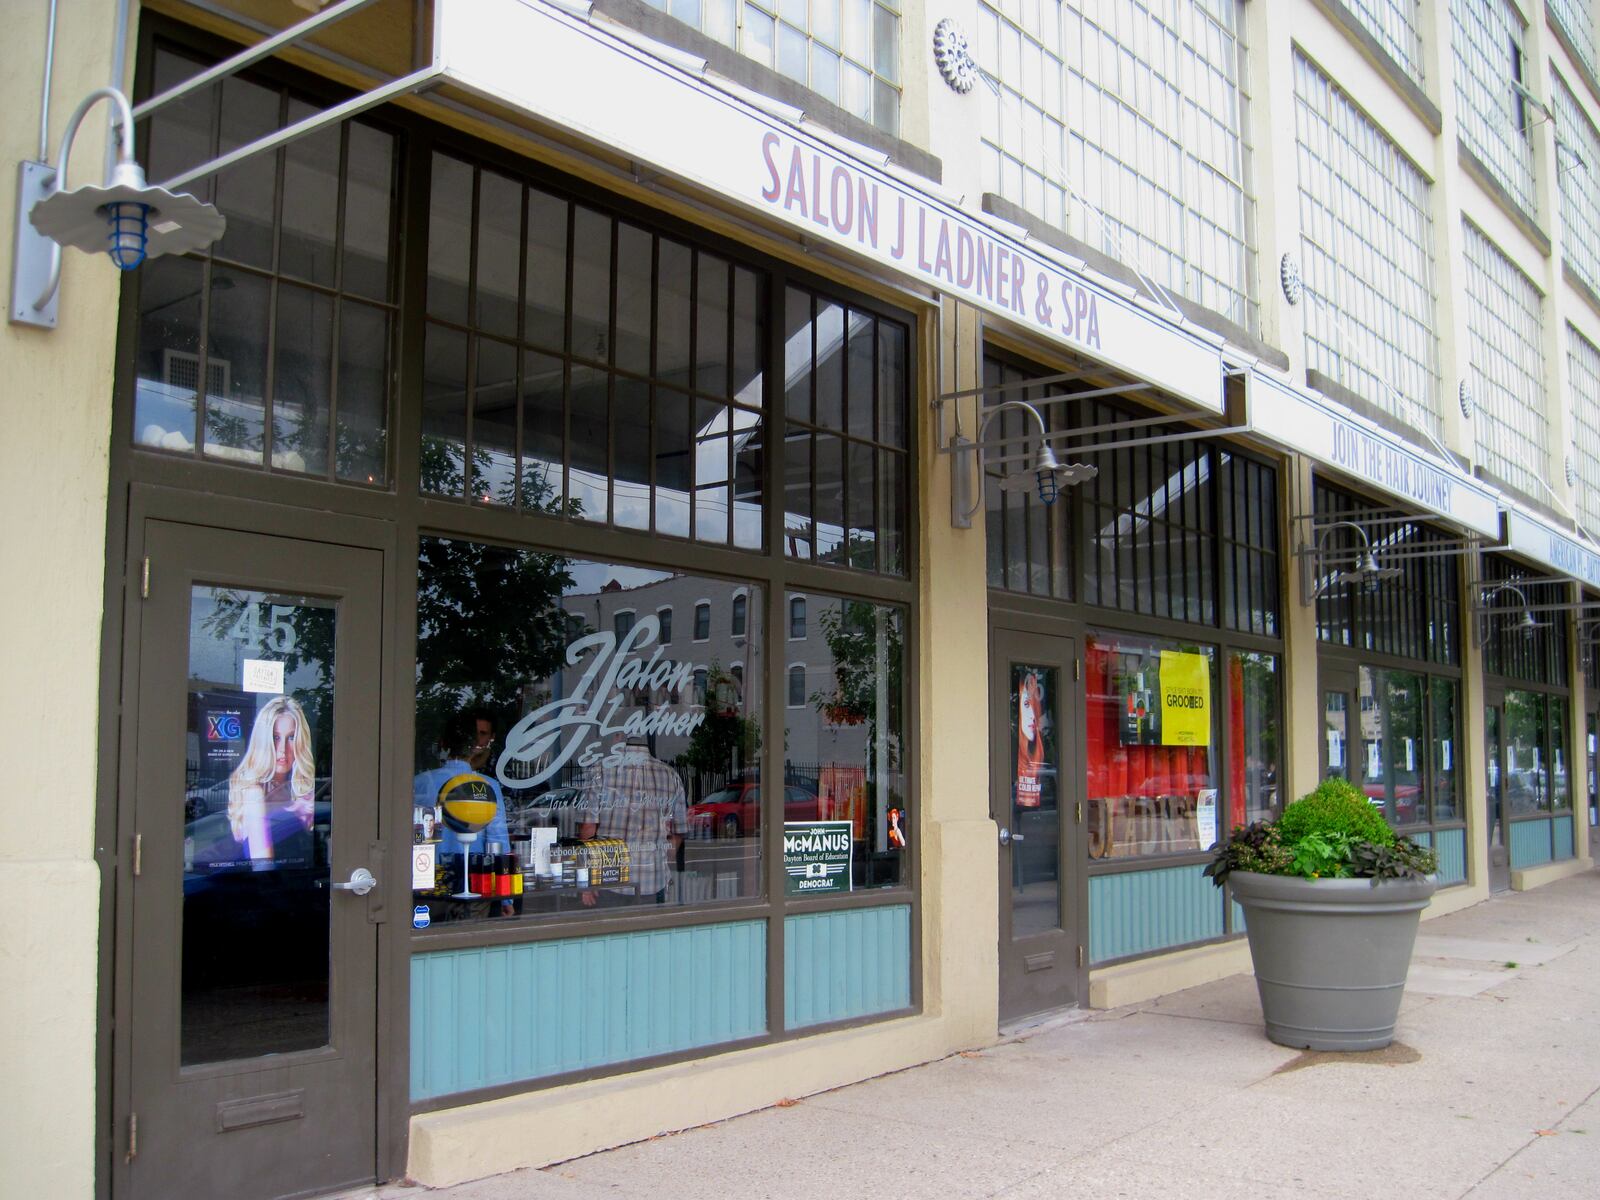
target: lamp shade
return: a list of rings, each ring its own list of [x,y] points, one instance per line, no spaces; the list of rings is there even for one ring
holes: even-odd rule
[[[35,203],[28,216],[37,231],[64,246],[95,254],[110,249],[111,225],[106,209],[112,204],[127,203],[147,206],[147,240],[144,257],[150,258],[204,248],[222,236],[227,220],[214,206],[186,193],[176,193],[147,184],[143,171],[135,162],[119,162],[104,185],[87,185],[67,190],[55,190]]]

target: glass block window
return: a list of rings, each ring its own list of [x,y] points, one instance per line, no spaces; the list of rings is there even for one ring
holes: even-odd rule
[[[1541,295],[1535,286],[1476,226],[1464,221],[1470,374],[1476,407],[1472,423],[1476,431],[1478,460],[1499,478],[1531,496],[1541,496],[1547,461],[1548,435],[1542,348]]]
[[[391,251],[396,204],[396,138],[382,129],[353,120],[323,130],[199,181],[192,190],[218,206],[228,221],[226,234],[202,254],[161,257],[138,271],[136,375],[132,437],[136,446],[257,469],[380,487],[388,484],[392,338],[396,317]],[[319,108],[277,85],[237,76],[165,107],[140,125],[149,178],[159,181],[315,113]],[[162,92],[201,71],[205,64],[163,46],[153,56],[153,89]]]
[[[1420,84],[1424,77],[1420,26],[1421,14],[1421,0],[1345,0],[1345,6],[1407,75]]]
[[[1592,72],[1597,71],[1596,31],[1594,17],[1591,7],[1591,0],[1548,0],[1548,10],[1570,41],[1580,61]]]
[[[899,70],[900,0],[723,0],[646,0],[650,5],[810,89],[841,108],[891,134],[898,134],[901,85]]]
[[[1242,0],[1131,0],[1113,5],[1070,0],[1039,5],[982,0],[978,8],[977,59],[1000,92],[981,87],[983,185],[1038,217],[1153,277],[1159,284],[1248,328],[1256,323],[1254,202],[1249,189],[1248,98]]]
[[[1440,431],[1440,411],[1430,184],[1421,172],[1338,87],[1297,51],[1294,58],[1295,108],[1303,276],[1310,302],[1306,307],[1306,343],[1308,363],[1405,423]]]
[[[1600,537],[1600,349],[1581,335],[1572,325],[1567,327],[1569,388],[1575,433],[1575,459],[1580,480],[1575,499],[1578,518],[1591,535]]]
[[[1371,504],[1354,495],[1318,482],[1314,489],[1313,511],[1321,545],[1334,570],[1345,565],[1369,543],[1383,565],[1400,567],[1402,575],[1384,582],[1374,593],[1350,584],[1333,584],[1325,577],[1314,580],[1319,589],[1316,605],[1318,638],[1321,643],[1444,665],[1458,665],[1460,614],[1457,556],[1441,552],[1431,557],[1385,558],[1385,553],[1422,555],[1441,548],[1452,540],[1448,535],[1421,523],[1402,519],[1403,513]],[[1350,522],[1368,532],[1366,544],[1354,530],[1338,522]]]
[[[1559,76],[1555,76],[1552,100],[1558,144],[1555,159],[1560,208],[1563,260],[1591,290],[1600,295],[1600,180],[1600,134],[1586,116],[1576,97]]]
[[[1459,135],[1466,146],[1530,216],[1538,214],[1530,126],[1533,115],[1512,84],[1525,82],[1524,23],[1513,0],[1451,0],[1452,36]]]

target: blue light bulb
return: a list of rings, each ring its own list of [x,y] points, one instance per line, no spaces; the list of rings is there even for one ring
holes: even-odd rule
[[[120,201],[105,205],[109,223],[109,255],[119,269],[129,271],[138,267],[145,259],[148,240],[148,221],[149,205],[130,201]]]

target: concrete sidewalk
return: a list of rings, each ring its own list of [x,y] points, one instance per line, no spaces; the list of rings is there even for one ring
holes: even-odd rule
[[[1242,975],[1128,1008],[1064,1017],[1012,1032],[1001,1044],[722,1122],[549,1167],[432,1192],[400,1185],[351,1194],[388,1200],[591,1200],[595,1198],[940,1197],[1308,1197],[1600,1197],[1600,871],[1593,870],[1539,890],[1497,898],[1423,925],[1395,1045],[1382,1052],[1346,1056],[1290,1052],[1265,1040],[1252,978]]]

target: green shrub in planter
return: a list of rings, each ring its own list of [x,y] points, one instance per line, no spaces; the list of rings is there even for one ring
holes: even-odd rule
[[[1332,777],[1286,807],[1280,819],[1237,828],[1217,849],[1206,873],[1219,888],[1233,871],[1316,879],[1349,878],[1382,879],[1421,879],[1437,871],[1435,852],[1395,833],[1366,796],[1347,780]]]

